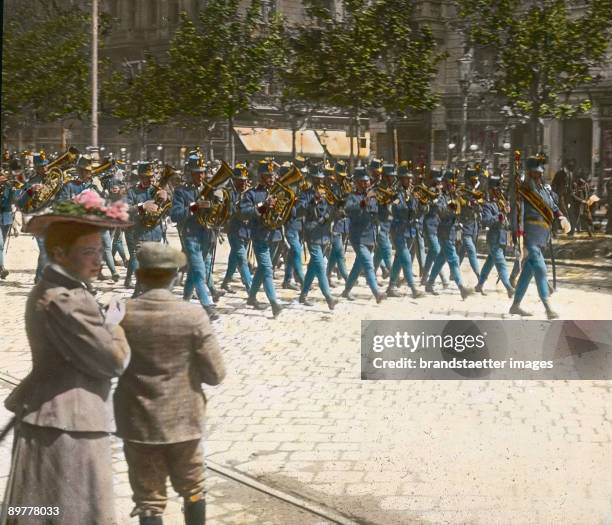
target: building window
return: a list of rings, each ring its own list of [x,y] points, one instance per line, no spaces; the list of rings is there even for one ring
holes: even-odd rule
[[[132,31],[136,29],[137,11],[137,0],[133,0],[128,3],[129,8],[128,13],[128,30],[132,30]]]
[[[177,24],[179,20],[180,9],[178,0],[169,0],[168,5],[168,20],[170,24]]]
[[[148,23],[149,27],[157,27],[159,19],[158,16],[158,2],[155,0],[151,2],[147,2],[148,14]]]

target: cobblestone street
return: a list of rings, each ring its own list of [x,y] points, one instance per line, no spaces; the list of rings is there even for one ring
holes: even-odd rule
[[[488,296],[475,295],[463,301],[453,285],[437,297],[388,299],[377,305],[361,278],[354,302],[343,301],[330,313],[317,287],[308,296],[317,302],[312,308],[297,304],[297,292],[276,288],[287,307],[275,321],[269,310],[258,312],[246,306],[244,289],[220,299],[221,319],[214,324],[224,351],[229,376],[220,387],[207,387],[208,423],[205,450],[208,461],[258,480],[267,486],[328,507],[357,523],[385,525],[432,524],[612,524],[612,381],[360,381],[360,321],[366,319],[510,319],[508,297],[493,273],[487,284]],[[29,235],[12,238],[6,264],[11,273],[1,284],[0,373],[0,395],[4,400],[13,382],[28,374],[30,357],[23,321],[26,297],[32,285],[37,255],[36,244]],[[211,524],[315,525],[331,522],[215,473],[209,473],[209,514]],[[611,312],[610,271],[559,267],[559,289],[551,298],[562,319],[608,319]],[[132,524],[130,492],[121,444],[115,443],[116,492],[120,524]],[[546,319],[533,283],[522,305],[539,319]],[[4,491],[9,466],[10,438],[0,447],[0,491]],[[98,281],[102,303],[116,293],[130,295],[119,286]],[[182,523],[180,503],[175,497],[167,510],[168,523]],[[226,243],[217,249],[216,283],[224,270],[227,256]],[[474,286],[475,279],[466,260],[462,266],[467,284]],[[0,427],[8,421],[10,415],[1,408]],[[170,243],[179,246],[176,233],[170,230]]]

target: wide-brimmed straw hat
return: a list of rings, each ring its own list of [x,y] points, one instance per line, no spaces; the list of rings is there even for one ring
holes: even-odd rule
[[[43,235],[51,224],[69,222],[76,224],[84,224],[98,227],[102,229],[121,228],[132,226],[129,217],[127,204],[121,201],[117,201],[108,206],[105,205],[105,200],[94,191],[85,191],[70,200],[60,202],[54,205],[49,211],[33,216],[24,227],[24,232],[36,235]]]

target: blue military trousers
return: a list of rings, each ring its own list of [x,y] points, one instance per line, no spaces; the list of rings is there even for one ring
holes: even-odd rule
[[[210,280],[210,264],[209,243],[207,238],[194,236],[190,236],[183,239],[184,247],[188,262],[189,268],[184,286],[183,299],[188,300],[191,298],[194,288],[200,302],[203,306],[209,306],[213,304],[210,294],[209,286]]]
[[[12,224],[5,225],[0,225],[0,268],[4,268],[4,252],[5,242],[8,242],[9,236],[11,229]]]
[[[549,291],[547,277],[547,271],[545,262],[541,247],[534,244],[526,244],[527,256],[523,262],[523,266],[517,284],[514,299],[515,304],[519,304],[523,298],[528,288],[532,277],[535,276],[538,293],[542,301],[546,301],[549,295]]]
[[[338,233],[332,233],[331,250],[327,267],[327,274],[330,275],[336,265],[341,276],[346,281],[348,277],[348,272],[346,266],[345,252],[342,234]]]
[[[274,247],[273,243],[269,243],[266,241],[253,241],[253,248],[257,262],[257,268],[253,277],[249,293],[249,298],[255,298],[260,288],[263,284],[264,291],[270,303],[276,303],[277,299],[273,279],[273,271],[271,254]]]
[[[378,287],[374,270],[372,247],[361,244],[351,244],[356,254],[356,258],[345,285],[345,289],[348,293],[354,285],[361,271],[363,270],[365,275],[366,281],[372,292],[376,297],[378,294]]]
[[[416,236],[415,242],[412,243],[411,253],[416,257],[419,266],[421,278],[425,274],[426,258],[425,241],[424,237],[423,232],[419,230]]]
[[[241,238],[236,234],[228,234],[228,239],[230,246],[230,253],[228,259],[227,270],[223,281],[229,284],[237,268],[241,277],[242,282],[248,292],[251,286],[252,280],[252,276],[248,265],[247,250],[248,241]]]
[[[402,235],[393,238],[395,249],[395,256],[392,267],[390,277],[390,284],[396,284],[399,279],[400,270],[402,270],[407,283],[410,288],[415,286],[412,269],[413,263],[412,259],[411,248],[416,239],[408,239]]]
[[[103,258],[103,259],[113,276],[117,273],[115,266],[112,251],[112,247],[113,243],[111,231],[107,229],[102,232]]]
[[[493,267],[495,265],[502,283],[508,291],[511,287],[507,266],[505,258],[505,246],[498,243],[488,244],[489,253],[480,273],[478,284],[481,286],[486,282]]]
[[[285,273],[284,282],[289,283],[295,275],[296,280],[301,283],[304,279],[304,272],[302,262],[302,245],[299,232],[294,230],[289,230],[285,232],[285,237],[288,244],[287,259],[285,266]]]
[[[381,262],[384,263],[384,267],[390,270],[392,267],[392,246],[389,232],[384,231],[380,231],[377,240],[376,249],[374,255],[373,263],[375,272],[381,264]]]
[[[331,299],[331,292],[326,271],[327,263],[324,253],[325,246],[318,244],[314,244],[308,243],[308,248],[310,256],[304,280],[302,294],[307,295],[316,276],[323,296],[327,299]]]
[[[423,269],[422,276],[426,279],[428,278],[430,271],[436,259],[441,252],[441,246],[437,234],[433,233],[425,233],[424,244],[426,240],[427,252]],[[445,285],[447,281],[446,275],[440,270],[440,278]]]
[[[475,239],[470,235],[463,235],[462,242],[459,255],[459,266],[461,264],[466,254],[467,254],[470,265],[474,273],[479,277],[480,269],[477,256],[477,252],[475,243]]]
[[[433,285],[445,262],[448,262],[449,268],[453,279],[458,286],[463,286],[459,264],[459,260],[454,242],[447,239],[441,241],[441,249],[434,261],[428,281],[428,285]]]
[[[37,282],[41,279],[44,268],[48,263],[49,261],[44,242],[44,237],[40,236],[34,236],[39,249],[39,253],[35,277],[35,282]]]

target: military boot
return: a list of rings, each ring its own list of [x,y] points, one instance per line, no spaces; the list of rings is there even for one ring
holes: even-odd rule
[[[184,512],[186,525],[205,525],[206,508],[205,499],[201,499],[195,503],[187,502],[185,503]]]
[[[510,314],[514,315],[518,315],[526,317],[528,316],[532,316],[533,314],[524,310],[521,308],[519,303],[513,303],[509,311]]]
[[[480,283],[475,286],[474,291],[480,293],[484,296],[488,295],[487,294],[484,290],[482,285]]]

